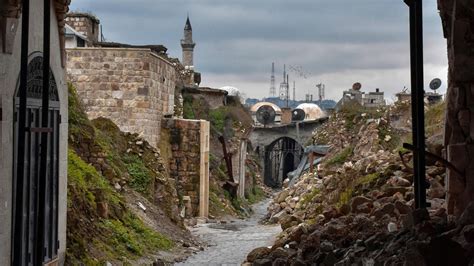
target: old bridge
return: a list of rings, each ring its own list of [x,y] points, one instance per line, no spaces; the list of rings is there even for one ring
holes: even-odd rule
[[[264,127],[255,127],[249,138],[255,150],[259,155],[264,165],[264,180],[265,184],[271,187],[281,187],[284,180],[288,173],[296,169],[302,157],[304,145],[310,141],[314,131],[324,123],[328,118],[324,117],[319,119],[299,122],[294,122],[284,125],[276,124]]]

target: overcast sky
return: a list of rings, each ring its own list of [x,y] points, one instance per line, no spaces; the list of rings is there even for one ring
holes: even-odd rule
[[[395,93],[410,85],[409,66],[408,9],[402,0],[199,0],[72,0],[71,10],[91,12],[100,18],[105,38],[109,41],[137,44],[164,44],[170,56],[181,58],[180,41],[188,11],[192,23],[194,39],[196,43],[194,63],[196,70],[202,73],[202,86],[216,87],[229,86],[237,87],[249,97],[260,98],[269,96],[271,63],[275,61],[277,90],[282,79],[283,63],[299,70],[289,72],[291,83],[296,82],[296,97],[302,100],[306,93],[318,94],[314,85],[320,82],[326,84],[326,98],[337,100],[342,96],[342,91],[351,87],[354,82],[362,82],[364,92],[379,88],[386,92],[386,99],[392,99]],[[444,83],[440,91],[445,92],[447,76],[446,42],[443,38],[440,18],[436,6],[436,0],[424,0],[425,52],[425,72],[426,88],[431,78],[440,77]]]

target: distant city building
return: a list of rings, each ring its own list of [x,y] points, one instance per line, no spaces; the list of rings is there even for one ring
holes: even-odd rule
[[[374,108],[387,105],[384,97],[384,93],[377,88],[375,92],[368,92],[367,94],[361,90],[362,86],[359,82],[354,83],[351,89],[343,92],[343,98],[339,101],[338,106],[341,106],[347,103],[352,102],[356,102],[362,106],[370,108]]]
[[[443,99],[443,95],[436,92],[425,92],[424,100],[425,102],[426,103],[431,105],[434,104],[441,102]],[[397,102],[411,102],[411,94],[406,92],[406,89],[405,89],[401,92],[396,94],[397,100]]]
[[[427,102],[429,104],[435,104],[441,102],[443,99],[443,95],[435,92],[426,92],[425,95],[425,102]]]
[[[405,90],[401,92],[396,94],[397,100],[398,102],[411,101],[411,94],[406,92]]]

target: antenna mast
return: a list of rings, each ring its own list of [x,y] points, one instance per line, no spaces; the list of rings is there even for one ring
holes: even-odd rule
[[[274,62],[272,62],[272,69],[271,80],[270,93],[270,97],[275,97],[276,92],[275,85],[275,73]]]
[[[286,84],[286,107],[289,107],[289,96],[290,98],[289,93],[289,76],[287,73]]]
[[[295,94],[296,90],[295,80],[293,83],[293,101],[296,101],[296,98],[295,96],[296,92]]]
[[[288,76],[286,73],[286,65],[284,65],[283,77],[283,81],[280,85],[279,95],[281,100],[287,100],[288,94],[288,79],[287,81]]]

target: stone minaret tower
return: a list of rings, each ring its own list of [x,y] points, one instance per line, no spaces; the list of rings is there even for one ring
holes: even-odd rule
[[[194,48],[196,44],[193,42],[192,35],[192,28],[188,15],[187,20],[184,29],[184,39],[181,40],[182,52],[183,53],[182,58],[182,62],[185,67],[188,68],[192,69],[194,67],[193,58],[193,54]]]

